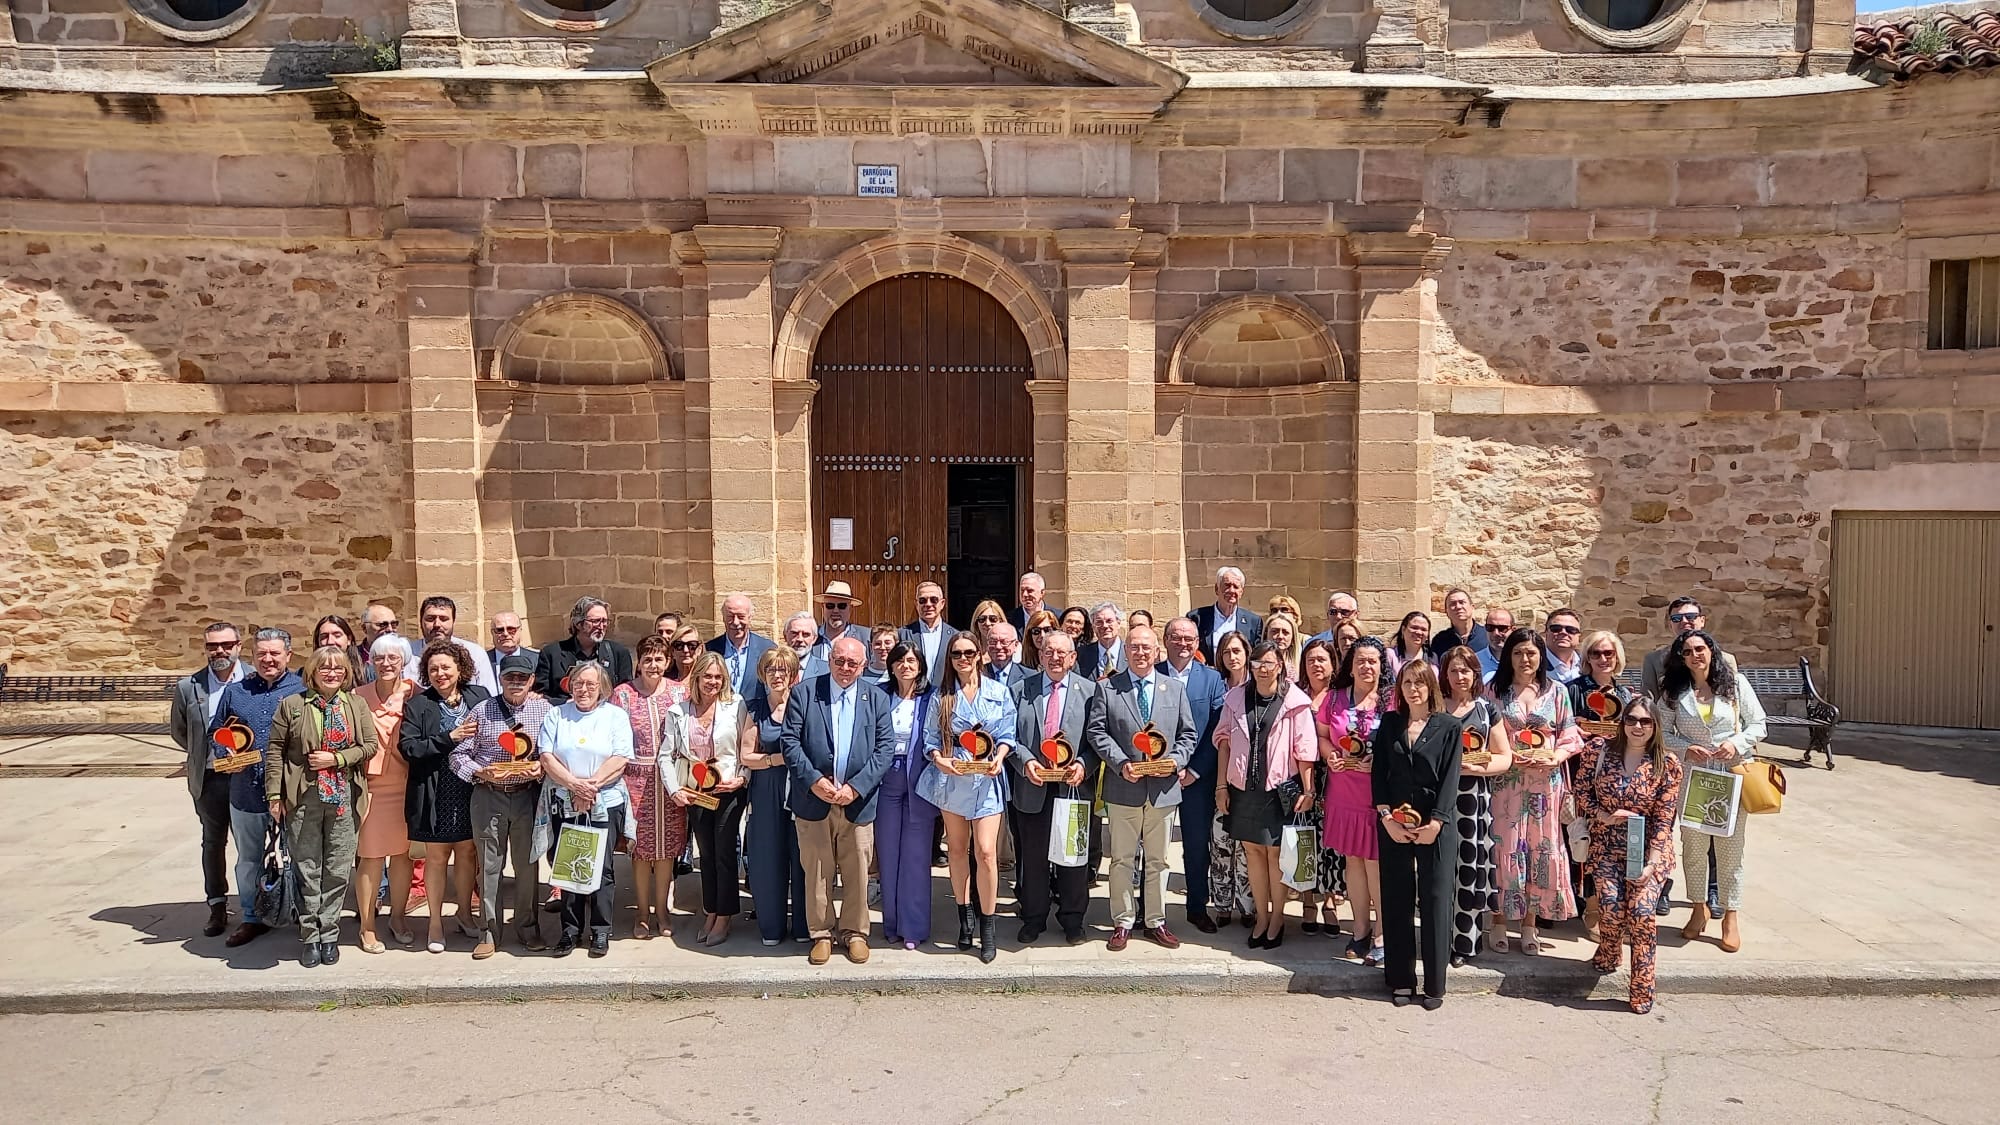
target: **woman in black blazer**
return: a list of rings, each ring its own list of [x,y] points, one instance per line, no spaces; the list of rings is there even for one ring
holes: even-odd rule
[[[404,804],[410,841],[425,843],[424,878],[429,919],[428,951],[445,953],[443,905],[449,891],[451,867],[456,859],[459,892],[457,923],[460,933],[477,941],[482,936],[471,911],[471,897],[479,876],[469,806],[473,784],[452,771],[448,761],[457,742],[476,733],[472,710],[490,694],[472,681],[473,671],[467,651],[449,640],[431,642],[420,656],[419,673],[426,690],[407,698],[398,743],[410,769]]]
[[[1425,1010],[1441,1007],[1452,935],[1452,899],[1456,851],[1455,810],[1460,772],[1462,720],[1434,709],[1440,700],[1439,685],[1428,661],[1413,660],[1403,666],[1395,678],[1395,709],[1384,716],[1373,740],[1372,793],[1379,819],[1380,903],[1387,983],[1395,1006],[1405,1006],[1415,997],[1417,948],[1416,924],[1421,913]]]

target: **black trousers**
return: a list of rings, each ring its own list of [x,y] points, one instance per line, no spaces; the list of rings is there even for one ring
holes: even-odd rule
[[[228,869],[226,848],[231,836],[230,799],[230,776],[205,769],[201,792],[193,801],[201,827],[200,857],[206,901],[208,905],[225,904],[228,898]]]
[[[1082,929],[1088,904],[1091,870],[1090,866],[1066,867],[1049,862],[1048,852],[1053,823],[1054,790],[1038,813],[1024,813],[1009,804],[1008,817],[1016,841],[1015,872],[1017,915],[1026,924],[1046,929],[1053,894],[1056,921],[1066,934]]]
[[[1452,932],[1452,884],[1455,878],[1456,835],[1448,825],[1430,846],[1395,843],[1378,824],[1381,912],[1387,985],[1391,991],[1416,988],[1416,964],[1419,954],[1417,923],[1420,915],[1422,926],[1421,956],[1424,969],[1424,992],[1430,996],[1444,996]]]
[[[739,870],[740,862],[740,827],[748,805],[747,788],[718,794],[718,807],[713,810],[690,804],[687,808],[691,839],[699,856],[702,905],[705,912],[725,916],[734,916],[741,911]]]
[[[552,833],[559,832],[561,825],[570,821],[612,828],[601,881],[597,890],[586,896],[565,890],[561,897],[561,922],[563,935],[573,940],[579,940],[587,927],[591,937],[610,937],[616,896],[614,876],[616,855],[622,836],[619,826],[622,822],[623,811],[614,809],[609,821],[556,816]]]

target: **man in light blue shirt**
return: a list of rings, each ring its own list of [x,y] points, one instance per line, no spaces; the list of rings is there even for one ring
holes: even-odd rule
[[[722,605],[723,633],[707,642],[706,649],[722,656],[734,691],[740,699],[753,700],[764,691],[758,673],[758,666],[764,654],[776,646],[772,640],[753,631],[750,626],[754,615],[754,603],[746,594],[734,593],[724,598]]]

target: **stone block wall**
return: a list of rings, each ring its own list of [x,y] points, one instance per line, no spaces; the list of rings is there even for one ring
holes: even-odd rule
[[[512,143],[496,141],[453,142],[428,140],[403,144],[396,172],[398,194],[406,197],[511,200],[521,199],[668,200],[688,198],[690,182],[699,183],[700,146],[656,143]],[[544,213],[538,202],[517,210],[497,207],[495,219]]]
[[[617,17],[601,29],[555,27],[552,18],[565,7],[559,0],[455,0],[456,32],[464,37],[464,60],[473,64],[636,70],[664,55],[707,37],[718,25],[720,5],[715,0],[663,3],[652,0],[631,0],[610,10]],[[448,0],[432,0],[442,7],[452,7]]]
[[[1285,388],[1174,388],[1174,398],[1183,397],[1181,482],[1187,579],[1199,602],[1217,567],[1230,564],[1243,570],[1250,581],[1245,604],[1261,608],[1272,594],[1289,593],[1305,606],[1322,605],[1326,590],[1351,587],[1353,579],[1354,392],[1350,384]]]
[[[402,369],[396,289],[385,258],[374,245],[103,238],[9,234],[0,242],[0,378],[67,381],[239,383],[394,382]]]
[[[12,0],[14,34],[21,43],[78,46],[180,47],[189,41],[174,34],[171,29],[186,25],[163,0],[139,0],[151,16],[171,30],[163,31],[136,16],[130,0]],[[403,26],[408,5],[394,0],[256,0],[262,7],[242,28],[219,42],[225,47],[267,47],[290,44],[329,44],[354,40],[356,30],[379,42],[393,41]]]
[[[1691,592],[1703,600],[1711,629],[1734,654],[1757,662],[1785,663],[1803,654],[1822,667],[1831,641],[1829,547],[1835,509],[1872,510],[1977,503],[2000,458],[2000,394],[1985,386],[1960,388],[1957,399],[1987,406],[1951,405],[1951,395],[1938,408],[1695,414],[1535,415],[1441,413],[1436,417],[1434,612],[1449,586],[1464,585],[1480,605],[1507,606],[1524,620],[1563,605],[1576,607],[1588,627],[1610,627],[1625,637],[1629,653],[1667,641],[1663,609],[1673,596]]]
[[[1358,338],[1358,295],[1354,286],[1353,263],[1347,258],[1344,240],[1335,235],[1213,238],[1199,236],[1169,239],[1165,262],[1159,273],[1155,306],[1159,379],[1169,378],[1166,366],[1174,347],[1195,317],[1222,301],[1245,293],[1280,294],[1296,299],[1320,319],[1342,356],[1343,369],[1352,371]]]
[[[0,413],[0,660],[35,672],[183,670],[200,665],[200,629],[211,620],[286,628],[304,647],[317,616],[335,610],[357,620],[369,597],[401,594],[409,585],[402,528],[406,443],[394,414],[184,414]]]

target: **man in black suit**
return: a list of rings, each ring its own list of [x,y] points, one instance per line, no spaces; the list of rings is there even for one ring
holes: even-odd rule
[[[1017,751],[1006,764],[1015,773],[1009,815],[1016,846],[1016,892],[1022,925],[1018,937],[1023,944],[1033,943],[1046,930],[1053,888],[1056,919],[1070,945],[1084,941],[1084,918],[1088,902],[1090,868],[1086,865],[1070,867],[1053,864],[1048,859],[1055,796],[1089,801],[1089,794],[1082,787],[1086,778],[1095,775],[1097,764],[1084,736],[1087,707],[1097,685],[1074,674],[1074,642],[1059,630],[1047,636],[1040,651],[1040,671],[1022,682],[1017,701]],[[1061,782],[1043,782],[1029,772],[1029,766],[1048,766],[1040,751],[1042,743],[1060,733],[1077,753]]]
[[[763,692],[757,668],[765,653],[776,647],[773,640],[751,630],[751,623],[754,613],[754,604],[746,594],[734,593],[726,596],[721,605],[723,633],[707,642],[706,649],[722,656],[735,694],[744,700],[752,700]]]
[[[843,635],[832,642],[828,674],[806,682],[790,699],[781,741],[792,781],[789,804],[795,817],[806,882],[806,914],[812,942],[808,962],[823,966],[830,958],[835,937],[840,936],[850,962],[867,962],[870,924],[867,891],[878,789],[895,755],[892,696],[860,681],[868,657],[865,644]],[[841,883],[837,913],[834,899],[836,878]]]
[[[941,686],[948,661],[944,659],[951,639],[961,631],[943,621],[944,591],[938,583],[927,581],[919,584],[916,591],[916,618],[898,631],[899,642],[910,646],[921,654],[933,689]]]
[[[1037,572],[1029,571],[1019,579],[1018,604],[1008,612],[1008,620],[1017,629],[1017,634],[1025,636],[1028,618],[1045,608],[1045,581]]]
[[[570,636],[556,644],[543,646],[538,653],[534,690],[558,707],[570,699],[567,681],[569,670],[580,661],[595,660],[608,666],[611,685],[630,682],[634,674],[634,658],[631,650],[608,636],[611,620],[608,603],[593,596],[578,598],[569,615]]]
[[[1242,634],[1246,642],[1253,648],[1261,638],[1262,620],[1257,614],[1238,605],[1246,587],[1243,571],[1231,566],[1225,566],[1217,570],[1214,587],[1216,599],[1214,604],[1187,613],[1197,624],[1203,661],[1214,667],[1216,646],[1224,634],[1234,631]]]

